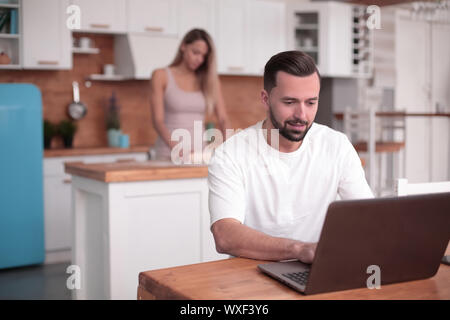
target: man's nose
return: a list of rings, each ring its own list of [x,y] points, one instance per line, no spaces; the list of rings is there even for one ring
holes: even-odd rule
[[[295,117],[302,120],[306,120],[306,107],[303,102],[301,103],[299,103],[295,109],[294,114]]]

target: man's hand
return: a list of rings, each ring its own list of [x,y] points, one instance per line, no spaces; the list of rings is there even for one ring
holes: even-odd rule
[[[314,256],[317,243],[306,243],[295,240],[277,237],[273,237],[251,228],[242,224],[238,220],[230,218],[225,218],[215,222],[212,226],[211,230],[214,236],[217,252],[224,253],[239,257],[243,257],[262,260],[271,260],[275,261],[297,259],[305,263],[312,263]]]
[[[311,264],[313,261],[315,256],[315,252],[317,247],[317,243],[301,243],[300,248],[298,255],[298,259],[302,262],[304,263]]]

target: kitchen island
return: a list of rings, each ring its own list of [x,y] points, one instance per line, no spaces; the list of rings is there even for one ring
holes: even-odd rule
[[[139,271],[150,270],[223,259],[229,256],[217,254],[209,225],[210,221],[208,207],[207,167],[196,165],[175,166],[170,162],[152,161],[138,162],[129,162],[92,164],[72,163],[65,164],[65,172],[72,175],[72,200],[73,237],[72,264],[79,267],[81,288],[72,290],[76,299],[136,299]]]

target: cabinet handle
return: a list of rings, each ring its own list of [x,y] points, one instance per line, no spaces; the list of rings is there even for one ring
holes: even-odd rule
[[[243,71],[244,68],[241,66],[229,66],[228,69],[230,71]]]
[[[70,179],[64,179],[63,182],[65,184],[71,184],[72,182],[72,180]]]
[[[149,26],[145,27],[145,31],[156,32],[162,32],[165,30],[161,27],[147,27]]]
[[[94,28],[109,29],[110,27],[110,25],[108,24],[90,24],[90,27]]]
[[[60,63],[57,61],[52,61],[40,60],[36,62],[40,65],[57,65]]]

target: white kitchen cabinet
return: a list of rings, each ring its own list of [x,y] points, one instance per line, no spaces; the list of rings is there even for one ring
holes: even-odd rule
[[[114,162],[120,159],[133,159],[137,161],[145,161],[148,156],[144,153],[126,153],[128,154],[110,155],[82,156],[45,158],[43,171],[44,175],[44,210],[45,232],[46,263],[51,263],[70,260],[70,252],[72,244],[72,232],[71,203],[72,202],[71,189],[72,177],[64,172],[64,163],[80,161],[86,163]]]
[[[247,45],[248,37],[246,18],[246,14],[248,11],[248,1],[242,0],[217,0],[216,40],[218,69],[219,74],[245,74],[247,71],[247,51],[246,49]]]
[[[72,69],[72,57],[71,48],[72,38],[70,30],[66,26],[66,9],[69,4],[69,0],[43,0],[39,1],[31,0],[23,0],[22,4],[23,30],[23,68],[32,69]]]
[[[332,77],[367,77],[372,75],[373,54],[373,32],[366,27],[365,11],[364,7],[343,3],[330,2],[314,3],[298,3],[290,2],[287,9],[288,31],[288,49],[293,50],[299,50],[308,54],[315,60],[321,75]]]
[[[247,64],[250,73],[255,74],[262,75],[264,71],[264,67],[267,62],[273,55],[286,50],[286,38],[285,36],[287,27],[285,18],[286,14],[284,2],[278,2],[262,0],[254,0],[249,2],[248,22],[249,20],[248,29],[249,34],[248,39],[248,49],[250,58]]]
[[[136,299],[139,273],[145,271],[223,259],[229,256],[216,252],[214,239],[210,229],[210,217],[208,207],[208,189],[207,178],[185,178],[162,180],[115,182],[108,183],[73,175],[73,195],[74,243],[72,263],[78,265],[82,271],[81,289],[73,291],[75,299]]]
[[[127,20],[126,18],[127,0],[71,0],[71,4],[79,6],[81,13],[81,29],[73,31],[82,32],[109,33],[126,33],[127,29]]]
[[[178,9],[176,0],[128,0],[128,31],[133,32],[153,34],[164,35],[177,35],[177,13]]]
[[[280,1],[266,0],[218,0],[216,4],[216,37],[218,61],[218,73],[223,74],[262,75],[265,64],[271,56],[286,49],[286,14],[285,3]]]
[[[178,12],[179,16],[179,30],[178,34],[180,39],[189,31],[194,28],[198,28],[206,30],[211,36],[214,41],[215,35],[215,29],[214,25],[215,17],[215,11],[214,9],[215,1],[207,0],[183,0],[179,2],[179,8]]]

